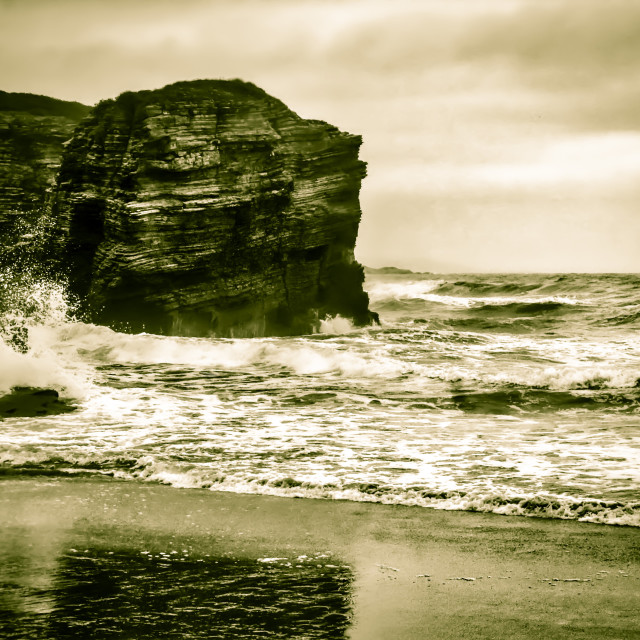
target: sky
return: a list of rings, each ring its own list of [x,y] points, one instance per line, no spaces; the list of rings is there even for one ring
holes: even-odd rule
[[[356,251],[357,259],[372,268],[391,265],[421,271],[640,272],[640,0],[180,0],[0,0],[0,88],[6,91],[29,92],[92,104],[127,90],[157,88],[174,81],[201,78],[240,78],[254,83],[281,100],[302,117],[325,120],[364,139],[360,157],[369,164],[361,194],[362,218]]]

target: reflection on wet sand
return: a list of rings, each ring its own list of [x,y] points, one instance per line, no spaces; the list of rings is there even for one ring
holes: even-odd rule
[[[640,573],[637,527],[605,527],[569,521],[519,518],[350,502],[299,500],[195,490],[123,482],[70,479],[13,478],[0,481],[0,638],[28,640],[199,638],[349,638],[353,640],[494,639],[594,640],[639,638],[638,596]]]
[[[29,547],[10,536],[0,543],[0,560],[3,566],[13,566],[15,570],[0,582],[0,638],[110,638],[343,638],[351,621],[351,569],[327,557],[302,556],[289,562],[274,558],[194,557],[185,548],[151,552],[143,550],[92,548],[87,549],[63,548],[57,558],[42,554],[42,547]],[[27,577],[46,574],[48,569],[53,572],[38,584],[30,583]],[[34,549],[32,558],[24,552]]]
[[[27,526],[13,527],[4,531],[0,543],[0,638],[13,617],[41,617],[51,613],[55,608],[55,578],[58,568],[58,557],[64,532],[54,529],[45,530]]]

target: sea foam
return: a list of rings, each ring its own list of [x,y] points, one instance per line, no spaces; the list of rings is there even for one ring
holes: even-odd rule
[[[104,327],[80,323],[62,327],[59,337],[67,349],[74,350],[80,355],[103,363],[126,364],[170,364],[213,369],[244,369],[254,367],[270,367],[285,368],[299,375],[332,373],[348,376],[372,376],[401,375],[409,369],[407,365],[373,348],[362,353],[340,348],[332,340],[309,337],[283,339],[279,338],[232,339],[187,338],[146,334],[123,334]],[[340,325],[344,319],[338,317],[337,321]]]
[[[18,475],[22,464],[27,466],[32,474],[40,465],[47,474],[72,475],[83,473],[106,474],[117,478],[164,484],[183,489],[205,488],[215,491],[300,498],[339,500],[419,507],[442,510],[482,512],[508,516],[520,516],[575,520],[609,525],[640,526],[640,502],[606,500],[587,497],[581,498],[549,493],[519,493],[511,489],[474,489],[469,491],[431,487],[392,485],[364,481],[344,482],[331,477],[325,480],[318,474],[313,478],[297,478],[276,473],[258,476],[242,473],[221,473],[210,467],[174,461],[159,460],[152,456],[143,456],[137,460],[111,457],[97,463],[71,456],[53,458],[31,452],[27,455],[0,449],[0,456],[5,464],[10,461]]]
[[[571,306],[589,304],[587,300],[580,300],[572,296],[554,295],[534,296],[536,295],[492,296],[446,295],[438,293],[442,281],[430,280],[402,282],[376,282],[368,285],[368,293],[372,304],[383,304],[396,301],[421,300],[427,302],[445,305],[456,308],[479,308],[486,307],[491,308],[506,307],[518,305],[566,305]]]
[[[480,299],[488,291],[496,305],[468,307],[416,302],[407,303],[400,321],[382,311],[383,327],[354,329],[340,318],[327,319],[317,335],[236,340],[125,334],[48,312],[28,321],[28,341],[22,354],[5,339],[0,350],[0,370],[10,383],[60,387],[88,383],[90,389],[77,411],[59,416],[4,421],[0,441],[2,472],[54,475],[105,474],[130,481],[159,482],[174,486],[311,498],[338,499],[591,521],[640,526],[638,440],[640,336],[631,324],[613,328],[600,322],[636,299],[636,292],[617,290],[622,306],[611,304],[611,278],[557,277],[491,276],[485,288],[481,276],[469,276],[464,282],[480,281],[478,288],[455,280],[447,290],[410,274],[405,281],[420,283],[404,293]],[[518,301],[573,297],[601,302],[545,309],[499,306],[513,295]],[[518,332],[508,331],[502,324],[523,312],[536,316]],[[458,318],[475,321],[473,330],[450,329]],[[371,281],[373,290],[385,283],[382,277]]]

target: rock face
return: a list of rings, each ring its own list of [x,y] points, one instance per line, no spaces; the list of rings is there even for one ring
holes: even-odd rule
[[[363,269],[352,257],[360,218],[359,191],[366,165],[357,158],[362,138],[342,132],[324,122],[301,119],[282,103],[251,84],[235,80],[182,82],[158,90],[127,93],[98,105],[79,127],[65,152],[51,209],[59,233],[56,240],[73,290],[90,320],[125,330],[183,335],[256,336],[307,333],[325,316],[339,314],[362,326],[377,319],[368,309],[368,295],[362,290]]]
[[[61,161],[65,142],[71,138],[78,122],[90,111],[90,107],[77,103],[57,100],[49,97],[0,91],[0,262],[11,260],[17,244],[21,242],[27,243],[31,240],[30,226],[36,224],[43,211],[47,195],[54,184]]]

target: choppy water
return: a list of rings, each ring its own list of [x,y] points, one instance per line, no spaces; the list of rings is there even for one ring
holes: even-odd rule
[[[27,354],[0,343],[0,392],[15,386],[53,386],[78,403],[78,412],[49,417],[5,419],[0,430],[0,464],[4,473],[107,474],[133,481],[156,481],[184,487],[293,496],[333,498],[576,519],[640,526],[640,276],[630,275],[456,275],[370,273],[365,284],[383,326],[356,330],[340,317],[324,324],[322,333],[303,337],[229,340],[130,335],[65,319],[60,291],[32,292],[37,321],[31,322]]]

